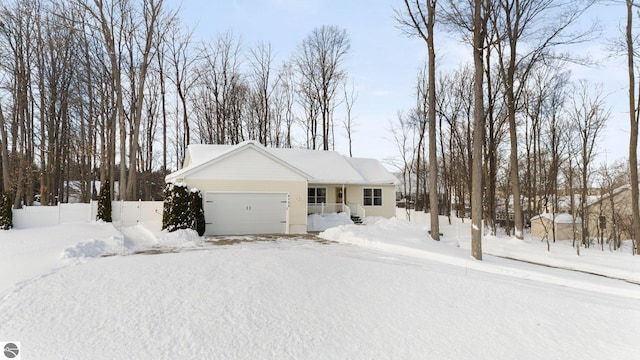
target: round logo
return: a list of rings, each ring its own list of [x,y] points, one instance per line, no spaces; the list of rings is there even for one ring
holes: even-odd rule
[[[12,359],[16,357],[18,355],[19,351],[18,346],[12,343],[6,343],[4,347],[4,354],[7,358]]]

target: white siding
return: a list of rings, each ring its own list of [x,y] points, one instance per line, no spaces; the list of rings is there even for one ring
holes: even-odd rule
[[[187,178],[196,179],[237,180],[254,180],[279,181],[306,180],[302,175],[284,164],[250,147],[246,147],[228,157],[224,157],[215,161],[209,165],[205,165],[187,176]]]

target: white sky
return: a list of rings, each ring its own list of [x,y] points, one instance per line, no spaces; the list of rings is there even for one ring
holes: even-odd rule
[[[353,147],[354,156],[386,159],[399,155],[389,133],[389,122],[396,119],[398,110],[408,110],[413,106],[415,77],[425,58],[425,45],[420,39],[408,39],[398,28],[393,18],[394,9],[404,5],[401,0],[235,0],[229,1],[183,0],[181,16],[185,23],[195,28],[195,40],[208,40],[229,29],[241,37],[245,46],[252,46],[260,42],[270,42],[276,55],[276,66],[289,57],[312,28],[326,24],[335,25],[346,29],[351,41],[351,50],[345,62],[349,74],[355,84],[358,95],[353,112],[356,129]],[[619,28],[626,15],[624,5],[598,7],[589,12],[585,21],[598,18],[604,31],[597,41],[577,47],[575,51],[581,55],[591,55],[599,65],[593,68],[575,67],[573,80],[582,79],[602,83],[611,109],[611,117],[599,148],[600,160],[614,161],[628,154],[628,112],[626,108],[626,68],[624,58],[611,58],[611,40],[622,36]],[[443,68],[455,68],[470,55],[465,45],[443,33],[436,41],[438,64]],[[343,130],[336,130],[336,150],[344,154],[348,154],[348,144]],[[336,122],[344,119],[344,112],[336,110]]]

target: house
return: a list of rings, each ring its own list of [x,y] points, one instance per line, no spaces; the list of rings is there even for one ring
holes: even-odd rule
[[[598,237],[601,235],[606,239],[626,240],[632,238],[632,212],[631,189],[631,185],[624,185],[607,192],[594,201],[588,204],[586,208],[587,228],[591,237]]]
[[[190,188],[198,188],[203,195],[206,228],[205,235],[212,235],[284,233],[298,234],[307,232],[307,216],[312,213],[335,212],[345,212],[355,219],[370,216],[393,217],[395,213],[395,187],[396,179],[378,160],[346,157],[336,152],[315,150],[265,147],[258,142],[247,141],[236,145],[189,145],[182,169],[165,176],[166,183],[184,183]]]
[[[573,240],[575,231],[575,239],[581,239],[581,219],[578,218],[574,219],[572,215],[565,213],[554,214],[548,213],[544,213],[531,218],[531,231],[532,237],[540,238],[542,239],[546,237],[550,240],[554,239],[554,231],[555,233],[555,240]]]

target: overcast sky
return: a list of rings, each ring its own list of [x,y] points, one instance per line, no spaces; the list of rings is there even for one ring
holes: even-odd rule
[[[416,73],[423,63],[426,53],[424,43],[418,39],[409,39],[399,31],[393,18],[395,8],[403,7],[403,1],[397,0],[183,0],[181,17],[186,24],[194,29],[195,41],[212,39],[218,34],[230,29],[242,38],[244,46],[252,46],[261,42],[270,42],[276,55],[276,67],[291,55],[298,45],[313,28],[327,24],[345,28],[351,41],[351,50],[345,62],[347,70],[356,87],[358,95],[353,112],[357,128],[354,137],[354,156],[384,159],[398,156],[398,152],[389,135],[389,122],[395,120],[399,110],[408,110],[413,106]],[[619,30],[626,14],[624,6],[600,6],[587,14],[588,19],[598,19],[604,31],[597,41],[577,47],[575,51],[591,55],[599,65],[591,68],[573,66],[573,80],[582,79],[603,83],[612,114],[600,147],[601,159],[611,162],[628,154],[628,111],[626,107],[626,71],[624,58],[612,58],[610,49],[612,38],[622,36]],[[466,46],[453,36],[442,33],[436,40],[436,53],[440,70],[455,68],[471,56]],[[344,131],[336,129],[336,150],[347,155],[348,147]],[[335,115],[338,122],[344,118],[343,111],[338,110]]]

